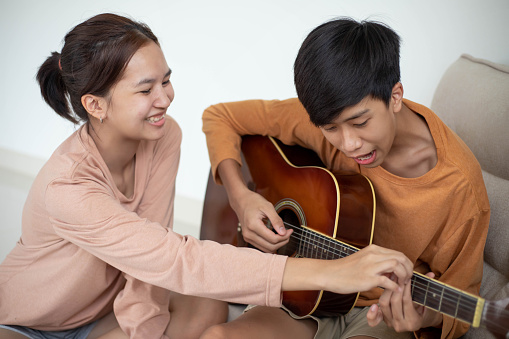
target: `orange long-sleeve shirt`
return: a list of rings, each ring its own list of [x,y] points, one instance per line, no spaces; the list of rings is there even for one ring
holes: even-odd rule
[[[231,158],[240,163],[240,136],[250,134],[274,136],[286,144],[296,144],[315,150],[330,171],[351,170],[360,172],[370,179],[374,187],[377,205],[373,243],[405,253],[415,264],[415,270],[424,273],[432,270],[439,280],[467,292],[478,294],[482,277],[483,250],[489,223],[490,207],[479,164],[467,146],[429,109],[405,99],[404,104],[425,119],[431,132],[437,151],[438,160],[436,166],[423,176],[416,178],[403,178],[392,174],[380,167],[370,169],[361,167],[343,154],[325,139],[320,130],[311,123],[305,110],[296,98],[281,101],[275,100],[270,101],[254,100],[220,104],[209,107],[203,114],[203,130],[206,135],[213,174],[218,182],[217,166],[224,159]],[[442,338],[456,338],[466,332],[468,325],[444,315]],[[373,290],[361,294],[357,306],[363,306],[375,303],[381,292]]]
[[[170,319],[168,308],[170,291],[243,303],[252,303],[276,306],[281,306],[281,284],[286,258],[245,248],[241,249],[177,234],[172,231],[175,185],[180,153],[181,130],[174,120],[167,116],[164,136],[158,141],[142,141],[136,154],[135,187],[133,196],[128,198],[118,190],[110,173],[88,132],[88,124],[84,125],[61,144],[41,170],[33,183],[24,207],[21,239],[0,266],[0,324],[21,325],[43,330],[63,330],[80,326],[95,320],[114,310],[121,327],[132,337],[154,338],[162,336]]]

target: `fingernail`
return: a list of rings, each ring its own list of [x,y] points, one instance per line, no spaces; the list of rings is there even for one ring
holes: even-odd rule
[[[375,312],[376,310],[376,304],[374,304],[370,307],[370,311]]]

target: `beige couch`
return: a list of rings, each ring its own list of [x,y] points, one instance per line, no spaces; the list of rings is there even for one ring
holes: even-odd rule
[[[489,300],[509,298],[509,139],[508,135],[509,125],[509,66],[500,65],[464,54],[447,69],[436,89],[431,106],[438,116],[461,137],[474,153],[481,165],[491,207],[490,227],[485,249],[484,272],[480,295]],[[484,329],[472,329],[465,336],[465,338],[495,338]]]

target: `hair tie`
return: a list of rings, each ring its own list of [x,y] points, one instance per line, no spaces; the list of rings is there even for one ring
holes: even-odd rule
[[[58,63],[58,64],[60,71],[62,71],[61,62],[61,58],[59,58]]]

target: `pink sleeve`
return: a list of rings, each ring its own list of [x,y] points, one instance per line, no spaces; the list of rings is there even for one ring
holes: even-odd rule
[[[52,183],[46,191],[46,199],[50,220],[57,234],[87,251],[96,257],[125,273],[139,280],[181,293],[235,302],[279,306],[281,302],[281,291],[282,275],[286,261],[285,257],[262,253],[256,250],[223,245],[210,241],[200,241],[194,238],[181,236],[155,222],[151,221],[123,208],[104,185],[94,180],[77,178],[75,179],[61,179]]]

